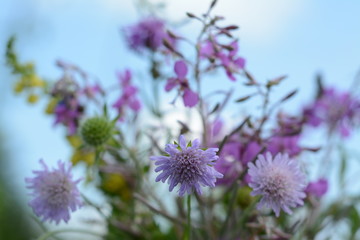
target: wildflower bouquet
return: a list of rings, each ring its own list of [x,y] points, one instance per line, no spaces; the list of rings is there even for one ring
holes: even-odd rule
[[[69,221],[73,212],[85,206],[93,208],[103,217],[100,222],[87,222],[90,230],[92,224],[102,224],[106,229],[105,234],[85,229],[71,229],[84,234],[84,240],[91,234],[103,239],[313,239],[325,239],[329,229],[343,222],[345,240],[359,238],[360,215],[357,206],[360,195],[344,195],[325,204],[322,199],[329,189],[329,173],[322,171],[315,175],[306,159],[313,156],[327,171],[334,161],[328,156],[339,151],[336,144],[330,144],[327,140],[344,141],[360,123],[360,100],[350,92],[342,92],[327,86],[319,78],[317,82],[318,91],[314,101],[299,107],[296,114],[289,114],[281,108],[296,95],[297,89],[274,99],[273,92],[280,84],[286,84],[284,76],[261,82],[246,68],[246,60],[239,52],[239,39],[235,37],[238,26],[227,24],[224,17],[211,14],[218,1],[214,0],[202,16],[187,13],[187,20],[202,25],[200,30],[193,39],[184,38],[164,20],[154,14],[147,16],[133,25],[122,28],[121,32],[130,50],[148,62],[149,70],[141,79],[152,83],[151,92],[135,83],[139,69],[124,69],[117,72],[118,83],[108,88],[86,71],[74,64],[60,60],[55,63],[63,73],[54,83],[37,75],[34,63],[21,63],[15,51],[15,37],[8,41],[6,56],[8,65],[19,78],[15,85],[15,93],[26,95],[28,102],[35,103],[40,98],[48,101],[45,111],[54,118],[54,125],[63,127],[73,154],[69,161],[60,160],[55,168],[48,167],[45,158],[26,181],[31,198],[29,204],[35,215],[43,221],[57,224]],[[313,146],[302,142],[306,131],[315,127],[326,129],[327,139],[322,144]],[[85,196],[78,188],[95,185],[107,202],[101,205],[94,204],[90,196]],[[344,182],[347,158],[343,156],[337,182]],[[72,168],[85,165],[83,177],[79,179],[72,177]],[[39,239],[50,239],[67,229],[43,232]],[[217,86],[209,86],[208,79],[217,74]],[[231,90],[222,88],[226,81],[232,82]],[[241,106],[247,111],[238,113]]]

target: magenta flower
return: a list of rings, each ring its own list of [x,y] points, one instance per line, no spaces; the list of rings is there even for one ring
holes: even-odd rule
[[[70,212],[73,212],[82,206],[82,203],[80,198],[80,194],[76,185],[79,183],[80,179],[75,181],[72,178],[71,170],[70,166],[65,167],[65,163],[58,161],[58,168],[51,171],[41,159],[40,162],[44,169],[40,171],[32,171],[36,176],[32,178],[26,178],[25,180],[28,184],[27,188],[32,189],[32,194],[33,198],[29,203],[36,215],[42,218],[43,221],[49,220],[50,222],[54,221],[57,225],[62,220],[68,222],[70,218]]]
[[[179,86],[179,92],[182,92],[182,96],[183,100],[185,106],[189,107],[193,107],[194,106],[198,103],[199,99],[198,95],[190,89],[189,83],[186,77],[188,70],[186,65],[184,61],[181,60],[176,62],[174,66],[174,70],[176,74],[177,78],[169,78],[166,84],[165,89],[167,92],[172,90],[174,87]]]
[[[84,87],[81,91],[81,93],[87,97],[89,99],[93,99],[99,94],[104,95],[105,92],[104,91],[100,85],[101,84],[97,84],[99,83],[92,85],[88,85]]]
[[[248,163],[248,172],[251,179],[249,185],[253,190],[251,194],[254,196],[261,195],[262,197],[260,201],[257,205],[258,209],[262,208],[264,205],[272,209],[278,218],[281,209],[290,215],[292,212],[290,208],[294,208],[303,204],[303,198],[307,197],[304,192],[305,182],[305,175],[302,173],[298,164],[295,160],[289,158],[287,154],[277,154],[274,159],[269,151],[265,156],[261,154],[258,157],[255,164],[251,162]]]
[[[223,178],[222,174],[215,170],[213,166],[218,157],[215,153],[219,150],[216,148],[211,148],[204,150],[200,148],[200,143],[198,139],[195,139],[194,141],[187,144],[183,135],[181,135],[179,139],[179,144],[175,142],[175,144],[166,144],[165,151],[169,156],[153,156],[149,158],[154,161],[156,166],[155,172],[163,171],[157,176],[156,181],[168,182],[170,192],[179,184],[181,185],[178,191],[179,196],[183,196],[185,193],[190,194],[195,190],[198,194],[202,194],[201,186],[215,187],[216,178]]]
[[[299,145],[300,136],[302,129],[303,123],[303,119],[298,118],[287,115],[283,113],[279,113],[277,117],[278,125],[273,131],[273,135],[267,141],[267,151],[270,151],[274,157],[278,153],[287,153],[291,157],[295,156],[301,153],[302,149]]]
[[[200,50],[200,55],[201,57],[209,59],[213,67],[218,65],[224,68],[225,71],[230,80],[235,81],[234,73],[239,73],[245,66],[245,59],[241,57],[237,56],[239,47],[238,46],[238,41],[236,40],[229,44],[230,45],[225,45],[219,44],[215,38],[211,40],[207,40],[201,45]]]
[[[219,158],[214,166],[217,171],[224,175],[224,177],[220,179],[215,183],[218,185],[229,185],[234,182],[244,168],[240,160],[240,153],[241,147],[240,143],[235,141],[230,141],[232,142],[227,142],[223,147],[220,155]]]
[[[227,53],[229,54],[219,53],[219,58],[221,61],[222,66],[223,66],[228,77],[233,81],[237,80],[236,79],[233,74],[234,73],[239,73],[245,66],[245,59],[237,56],[238,48],[238,43],[239,42],[235,41],[230,44],[231,50]]]
[[[299,147],[299,142],[300,136],[296,135],[294,136],[275,136],[271,137],[267,143],[268,147],[267,148],[268,151],[272,153],[272,155],[276,155],[278,153],[286,153],[291,157],[298,155],[301,151],[302,150],[300,146]]]
[[[142,20],[138,23],[134,25],[130,26],[125,29],[125,37],[130,47],[134,50],[139,51],[146,49],[151,51],[155,51],[159,49],[163,45],[163,41],[166,40],[170,44],[174,46],[175,44],[175,39],[170,37],[165,28],[165,23],[161,20],[154,17],[149,17]]]
[[[120,117],[122,118],[127,107],[128,107],[135,112],[137,112],[141,109],[141,105],[140,101],[137,96],[138,89],[135,86],[131,85],[131,78],[132,78],[130,70],[126,69],[124,73],[118,73],[118,77],[122,88],[122,93],[121,95],[112,106],[117,109]]]
[[[314,182],[310,182],[307,186],[305,190],[305,192],[309,194],[310,195],[317,196],[315,197],[321,198],[328,190],[328,182],[326,179],[322,178],[320,178],[320,179]]]
[[[316,127],[322,124],[326,125],[330,134],[336,131],[340,132],[341,136],[346,137],[350,135],[353,126],[359,121],[360,101],[352,96],[348,92],[342,93],[339,92],[333,88],[326,88],[322,93],[318,99],[313,103],[304,109],[304,115],[308,124]]]
[[[75,134],[79,125],[79,121],[82,116],[84,111],[84,107],[79,103],[77,98],[73,97],[68,97],[61,100],[59,101],[56,106],[54,110],[55,118],[55,120],[54,124],[56,125],[61,123],[62,124],[66,126],[68,130],[68,134],[72,135]]]

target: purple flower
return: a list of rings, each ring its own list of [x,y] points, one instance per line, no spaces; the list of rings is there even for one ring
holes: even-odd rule
[[[183,135],[181,135],[179,139],[179,144],[175,142],[175,144],[166,144],[165,151],[169,156],[153,156],[149,158],[154,161],[156,166],[155,172],[163,171],[157,176],[156,181],[168,182],[170,193],[178,184],[182,184],[178,190],[179,196],[183,196],[185,193],[190,194],[195,190],[198,194],[202,194],[201,185],[204,186],[215,187],[216,178],[223,178],[222,174],[215,170],[213,166],[218,157],[215,153],[219,150],[216,148],[211,148],[204,150],[201,149],[199,140],[195,139],[192,143],[190,141],[187,145]]]
[[[306,188],[305,191],[307,193],[310,195],[311,195],[315,196],[319,198],[323,196],[328,190],[328,182],[326,179],[322,178],[321,178],[315,182],[310,182]]]
[[[271,155],[275,155],[278,153],[285,153],[289,155],[291,157],[298,155],[301,151],[302,150],[299,145],[299,140],[300,136],[274,136],[268,141],[268,145],[267,150],[273,154]]]
[[[167,32],[166,33],[165,25],[163,21],[154,17],[149,17],[142,20],[138,23],[134,25],[130,26],[125,29],[125,37],[130,47],[136,51],[140,51],[145,49],[149,49],[151,51],[155,51],[159,49],[163,45],[163,41],[166,40],[170,45],[175,45],[175,39],[171,38]]]
[[[242,170],[243,172],[243,166],[240,160],[240,157],[241,145],[239,142],[235,141],[231,141],[226,143],[223,147],[220,155],[214,167],[218,171],[224,175],[224,177],[220,179],[215,183],[218,185],[229,185],[234,182],[239,175]]]
[[[323,91],[318,99],[312,104],[308,106],[304,109],[304,115],[308,124],[316,127],[322,124],[327,125],[329,132],[332,133],[336,131],[340,132],[341,136],[345,137],[349,136],[352,128],[354,124],[358,122],[359,118],[360,105],[360,101],[352,97],[349,92],[341,93],[332,88],[328,88]]]
[[[43,221],[49,220],[50,222],[54,221],[57,225],[62,220],[68,222],[70,218],[70,211],[74,212],[74,211],[82,206],[82,203],[80,199],[80,194],[76,185],[80,180],[73,181],[70,166],[67,169],[64,162],[58,161],[58,169],[49,170],[46,164],[41,159],[40,162],[44,169],[40,171],[32,171],[36,176],[32,178],[26,178],[25,180],[28,185],[27,188],[32,189],[32,194],[33,198],[29,203],[37,217],[42,217]]]
[[[239,73],[245,66],[245,59],[241,57],[237,56],[239,47],[238,46],[238,41],[236,40],[232,42],[228,45],[222,45],[217,42],[216,38],[212,38],[211,40],[206,40],[200,47],[200,56],[204,58],[208,58],[212,64],[212,67],[219,66],[223,67],[226,73],[230,80],[235,81],[234,73]]]
[[[167,91],[171,91],[174,87],[178,86],[180,87],[179,91],[182,92],[183,101],[185,106],[189,107],[193,107],[194,106],[198,103],[199,99],[198,95],[190,89],[190,87],[188,81],[186,77],[188,70],[186,65],[184,61],[181,60],[176,62],[174,66],[174,70],[176,74],[177,78],[169,78],[166,84],[165,89]]]
[[[79,125],[79,120],[82,116],[84,111],[84,107],[79,103],[77,98],[69,96],[58,102],[54,109],[55,119],[55,125],[60,123],[66,126],[68,130],[68,133],[71,135],[75,134]]]
[[[253,141],[246,143],[246,141],[242,141],[238,140],[238,141],[233,140],[233,141],[228,142],[224,145],[221,153],[219,159],[216,164],[215,167],[218,171],[224,175],[224,178],[219,180],[216,184],[222,184],[227,185],[232,183],[239,177],[241,172],[244,171],[244,167],[248,162],[252,161],[261,150],[261,146],[256,142]]]
[[[303,149],[299,146],[300,134],[302,130],[303,123],[303,119],[297,118],[298,117],[293,117],[283,113],[278,113],[277,118],[278,125],[273,131],[273,136],[267,140],[267,150],[275,156],[278,153],[287,153],[291,157],[298,155]]]
[[[289,158],[287,154],[277,154],[273,160],[272,154],[268,152],[265,157],[263,154],[259,155],[255,164],[251,162],[248,165],[248,172],[251,179],[249,185],[253,190],[251,194],[254,196],[261,195],[262,197],[260,201],[257,205],[258,209],[263,207],[264,205],[273,209],[273,210],[278,218],[281,209],[290,215],[292,212],[290,208],[291,206],[293,208],[304,204],[302,199],[307,196],[304,192],[305,182],[305,176],[301,171],[297,162]]]
[[[121,95],[113,105],[113,107],[117,109],[120,116],[121,116],[120,120],[123,117],[126,107],[128,107],[134,111],[134,112],[138,112],[141,108],[141,104],[137,96],[138,89],[135,86],[131,85],[131,78],[132,78],[130,70],[126,69],[124,73],[118,73],[118,77],[120,82],[120,84],[122,87],[122,93]]]
[[[88,85],[84,87],[81,91],[81,93],[87,97],[89,99],[94,99],[97,95],[98,94],[104,95],[105,93],[105,92],[100,85],[101,84],[97,84],[99,83],[92,85]]]
[[[238,51],[238,45],[237,41],[233,41],[230,45],[232,49],[227,53],[229,54],[221,53],[219,54],[219,58],[221,61],[222,66],[223,66],[228,77],[233,81],[237,80],[236,79],[233,74],[234,73],[239,73],[239,71],[245,67],[245,59],[236,55]]]

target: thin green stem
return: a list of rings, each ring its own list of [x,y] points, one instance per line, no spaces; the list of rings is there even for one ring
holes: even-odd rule
[[[188,195],[187,200],[187,226],[186,230],[185,237],[184,239],[189,240],[191,239],[191,195]]]
[[[57,230],[45,233],[38,238],[37,240],[46,240],[54,235],[61,233],[70,233],[68,232],[80,233],[92,235],[96,236],[103,237],[103,235],[96,232],[91,231],[87,230],[77,229],[63,229],[61,230]]]

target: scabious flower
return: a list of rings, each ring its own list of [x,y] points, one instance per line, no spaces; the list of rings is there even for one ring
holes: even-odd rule
[[[166,84],[165,89],[167,91],[171,91],[174,87],[178,86],[180,87],[179,91],[182,92],[183,101],[185,106],[189,107],[193,107],[194,106],[198,103],[199,99],[198,95],[190,89],[189,83],[186,77],[188,70],[186,65],[184,61],[180,60],[176,62],[174,66],[174,70],[177,76],[176,78],[169,78]]]
[[[153,17],[149,17],[142,20],[138,23],[134,25],[128,27],[124,29],[126,41],[127,41],[129,46],[134,50],[140,52],[143,50],[147,49],[151,51],[155,51],[159,49],[163,44],[163,40],[167,41],[170,45],[175,46],[175,39],[170,37],[170,35],[166,32],[165,25],[164,21],[160,19]]]
[[[303,112],[306,120],[306,123],[312,126],[316,127],[322,124],[326,125],[330,133],[332,133],[336,131],[340,132],[342,137],[346,137],[350,135],[352,127],[359,121],[360,104],[359,100],[354,98],[349,92],[340,92],[333,88],[327,88],[322,91],[320,96],[315,102],[306,107]]]
[[[301,171],[298,164],[295,160],[289,158],[287,154],[278,154],[273,158],[269,152],[264,156],[263,154],[259,155],[255,164],[251,162],[248,163],[248,172],[251,179],[249,185],[253,190],[251,194],[254,196],[261,195],[262,197],[257,207],[261,209],[264,205],[271,208],[275,213],[278,218],[281,209],[290,215],[292,212],[291,208],[303,205],[303,198],[307,197],[304,192],[305,182],[305,176]]]
[[[132,76],[130,70],[126,69],[124,72],[120,72],[118,73],[118,77],[120,84],[122,88],[122,93],[120,96],[112,106],[118,111],[121,121],[123,118],[123,116],[126,109],[128,107],[135,112],[138,112],[141,108],[141,103],[137,96],[138,91],[137,87],[136,87],[131,84],[131,80]]]
[[[216,148],[209,148],[203,151],[200,147],[200,141],[197,139],[187,144],[184,136],[182,134],[179,139],[179,143],[171,144],[166,144],[165,151],[169,156],[153,156],[149,158],[154,161],[156,166],[155,172],[163,171],[157,176],[156,181],[168,182],[170,192],[179,184],[181,185],[178,191],[179,196],[183,196],[185,193],[190,194],[195,190],[198,194],[202,194],[201,186],[215,187],[216,178],[223,178],[222,174],[215,170],[213,166],[218,157],[215,153],[219,150]]]
[[[305,190],[305,192],[309,194],[310,195],[317,196],[315,197],[321,198],[328,190],[328,181],[325,179],[323,178],[321,178],[314,182],[310,182],[307,186]]]
[[[32,178],[26,178],[25,180],[28,185],[27,188],[32,189],[32,194],[33,198],[29,203],[36,215],[42,218],[43,221],[49,220],[50,222],[54,221],[57,225],[62,220],[68,222],[70,218],[70,211],[73,212],[82,206],[82,203],[77,185],[80,179],[75,181],[72,178],[71,170],[70,166],[66,167],[64,163],[59,160],[57,169],[50,170],[42,159],[40,162],[44,169],[40,171],[32,171],[36,176]]]

